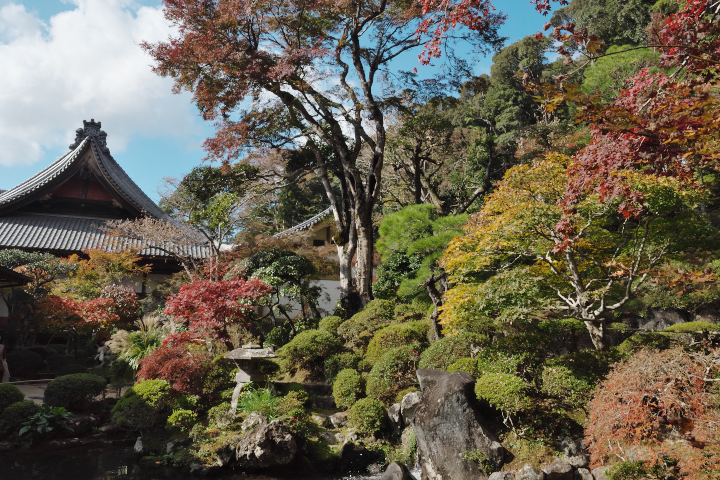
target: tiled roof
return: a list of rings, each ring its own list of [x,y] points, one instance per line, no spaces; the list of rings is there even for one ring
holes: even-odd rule
[[[23,249],[73,253],[81,251],[86,248],[106,248],[119,240],[107,234],[105,227],[107,219],[93,217],[23,213],[3,216],[0,220],[0,248],[19,248]],[[200,244],[189,247],[189,254],[196,258],[203,258],[209,255],[209,250],[207,246]],[[167,253],[157,248],[146,248],[139,253],[144,256],[152,256],[165,257]],[[141,247],[140,241],[133,239],[122,239],[117,248]]]
[[[307,220],[286,230],[285,230],[274,235],[275,238],[279,238],[285,235],[298,232],[305,231],[311,228],[320,222],[325,218],[332,213],[332,207],[328,207],[327,209]]]
[[[167,218],[166,214],[149,198],[125,172],[110,154],[105,142],[106,134],[100,128],[100,122],[84,122],[85,128],[77,130],[76,140],[71,146],[71,150],[50,165],[27,180],[9,190],[0,193],[0,206],[19,200],[35,192],[56,178],[72,166],[81,158],[81,154],[88,145],[92,148],[99,167],[105,178],[120,194],[127,201],[140,211],[156,218]]]

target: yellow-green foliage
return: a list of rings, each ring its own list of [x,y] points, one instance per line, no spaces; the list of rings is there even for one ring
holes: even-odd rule
[[[464,331],[454,335],[447,336],[435,342],[423,352],[420,359],[419,368],[432,369],[447,370],[450,365],[459,359],[471,356],[471,349],[472,345],[481,346],[488,344],[489,340],[486,336]]]
[[[333,386],[333,394],[336,404],[339,408],[346,409],[352,407],[356,401],[365,396],[365,382],[362,376],[356,370],[350,369],[344,369],[338,374]]]
[[[468,373],[474,377],[480,376],[480,372],[478,368],[478,363],[477,359],[469,358],[463,358],[458,360],[449,366],[447,370],[448,372],[463,371]]]
[[[296,410],[301,410],[305,408],[309,400],[308,394],[303,390],[295,390],[288,393],[286,396],[279,399],[276,406],[276,410],[279,415],[287,415]]]
[[[197,413],[193,411],[184,409],[177,409],[172,412],[172,414],[168,417],[167,422],[168,426],[173,427],[179,428],[182,432],[190,429],[197,423]]]
[[[704,329],[710,331],[719,331],[718,325],[706,322],[698,321],[693,321],[695,322],[690,322],[673,325],[668,327],[664,330],[665,332],[686,333],[693,333],[702,331]]]
[[[639,333],[632,336],[619,345],[618,350],[619,353],[625,356],[630,356],[635,352],[644,348],[648,348],[654,350],[664,350],[672,347],[674,342],[671,336],[656,332],[648,332],[646,333]]]
[[[394,313],[394,302],[387,300],[376,299],[367,304],[364,309],[343,323],[338,328],[338,333],[350,346],[357,347],[365,346],[370,339],[373,333],[392,322]]]
[[[502,373],[487,373],[477,380],[475,387],[476,398],[485,400],[494,407],[507,413],[516,413],[527,410],[532,404],[531,400],[527,393],[528,387],[527,383],[521,378],[515,375]]]
[[[340,350],[341,346],[333,334],[320,330],[307,330],[298,334],[287,344],[278,350],[277,354],[284,362],[284,367],[286,371],[293,372],[300,370],[305,370],[318,376],[322,373],[324,360]]]
[[[366,391],[367,396],[390,405],[400,391],[412,385],[417,381],[415,374],[418,356],[419,345],[406,345],[388,350],[378,360],[368,375]]]
[[[373,435],[384,430],[387,425],[387,414],[385,408],[382,403],[374,399],[368,398],[364,398],[357,401],[350,410],[348,414],[348,420],[351,426],[361,435]]]
[[[390,325],[376,332],[369,344],[364,358],[369,361],[371,365],[374,365],[381,355],[382,355],[389,349],[410,344],[416,344],[423,348],[427,346],[427,334],[430,326],[424,321],[416,321],[407,323],[395,324]]]
[[[165,380],[159,379],[152,379],[150,380],[144,380],[136,384],[132,388],[136,394],[156,410],[160,410],[170,405],[170,385]]]
[[[338,328],[345,320],[338,316],[329,316],[320,320],[318,328],[320,330],[326,331],[336,336]]]

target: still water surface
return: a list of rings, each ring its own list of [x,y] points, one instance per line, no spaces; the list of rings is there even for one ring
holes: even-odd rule
[[[197,476],[172,468],[161,468],[155,469],[141,468],[138,464],[131,448],[105,448],[99,449],[81,449],[63,450],[56,453],[41,452],[16,452],[0,455],[0,480],[199,480]],[[229,473],[215,478],[222,480],[274,480],[278,477],[245,475],[238,473]],[[337,477],[308,476],[310,477],[284,477],[277,480],[337,480]],[[367,480],[378,479],[381,476],[343,477],[347,478]]]

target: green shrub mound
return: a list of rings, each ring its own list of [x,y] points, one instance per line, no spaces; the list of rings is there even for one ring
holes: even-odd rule
[[[394,320],[397,322],[409,322],[422,320],[426,315],[428,310],[428,306],[424,304],[420,304],[414,301],[412,304],[405,304],[405,303],[396,305],[393,312]]]
[[[348,422],[356,431],[359,435],[375,435],[385,430],[387,423],[387,414],[384,405],[375,399],[368,398],[364,398],[357,401],[350,410],[348,414]]]
[[[136,394],[133,389],[130,389],[119,399],[111,411],[112,421],[122,428],[131,431],[141,431],[149,429],[154,425],[155,411],[151,405],[141,397]]]
[[[69,363],[71,364],[66,365],[59,369],[58,374],[59,376],[63,376],[80,373],[87,373],[88,369],[81,365],[73,363]]]
[[[410,344],[418,344],[423,350],[427,345],[427,337],[429,326],[426,322],[420,321],[395,324],[390,325],[376,332],[369,344],[364,358],[372,365],[389,349]]]
[[[471,357],[471,348],[473,345],[480,346],[488,344],[489,340],[486,336],[464,331],[456,335],[444,337],[430,345],[422,354],[420,358],[419,368],[430,369],[447,370],[450,365],[462,358]]]
[[[345,320],[338,316],[329,316],[320,320],[318,328],[320,330],[325,331],[334,335],[338,335],[338,328]]]
[[[347,409],[353,406],[360,398],[364,397],[365,382],[361,375],[354,369],[344,369],[338,374],[333,386],[333,395],[337,406],[343,409]]]
[[[41,411],[41,407],[33,402],[29,401],[19,401],[6,407],[0,416],[0,427],[5,435],[11,435],[17,432],[21,427],[22,423]]]
[[[622,355],[629,356],[638,351],[646,348],[653,350],[665,350],[671,348],[674,344],[674,342],[670,335],[668,335],[656,332],[649,332],[645,333],[639,333],[634,335],[627,339],[618,346],[618,352]]]
[[[18,349],[7,354],[7,361],[10,374],[16,377],[31,377],[35,375],[45,366],[42,357],[38,353],[25,349]]]
[[[144,380],[136,384],[132,388],[136,395],[140,397],[156,410],[160,410],[169,406],[171,401],[170,394],[170,386],[167,381],[160,379],[152,379],[148,380]]]
[[[295,336],[289,343],[278,350],[277,355],[283,360],[286,371],[294,372],[300,370],[305,370],[317,376],[321,375],[325,359],[336,353],[340,350],[341,345],[333,335],[325,331],[319,330],[306,330]]]
[[[393,403],[398,392],[416,383],[415,371],[417,367],[419,345],[409,345],[390,349],[383,354],[373,367],[368,375],[366,391],[367,396],[389,405]]]
[[[349,352],[344,352],[333,355],[324,361],[324,374],[326,379],[329,383],[333,383],[337,375],[340,371],[348,368],[351,369],[357,369],[359,363],[362,359],[357,354]]]
[[[102,377],[85,373],[79,373],[58,377],[51,381],[46,388],[44,396],[44,403],[51,406],[62,407],[72,410],[81,411],[89,407],[94,398],[101,394],[107,386],[106,380]]]
[[[276,405],[276,410],[279,415],[289,415],[293,412],[299,410],[304,410],[309,402],[309,396],[305,391],[301,390],[290,391],[285,397],[279,399]]]
[[[487,373],[477,380],[475,387],[475,392],[478,399],[485,400],[492,406],[507,413],[517,413],[529,409],[532,404],[531,400],[527,393],[528,387],[527,383],[521,378],[515,375],[502,373]]]
[[[458,360],[449,366],[447,370],[448,372],[463,371],[468,373],[476,378],[480,376],[480,372],[478,368],[478,360],[471,358],[463,358]]]
[[[63,367],[72,364],[77,364],[78,362],[73,355],[68,355],[54,354],[49,356],[45,360],[49,371],[54,372],[58,372]]]
[[[584,408],[591,398],[595,385],[587,382],[586,379],[576,376],[572,370],[565,366],[546,366],[542,372],[542,383],[541,392],[567,406],[573,410]]]
[[[9,384],[0,384],[0,414],[9,406],[15,403],[20,402],[24,400],[24,395],[16,386]]]
[[[365,346],[372,336],[373,333],[391,323],[394,317],[394,301],[388,300],[376,299],[367,304],[364,309],[350,318],[339,326],[337,332],[351,347],[361,347]]]
[[[171,427],[175,427],[180,429],[182,431],[186,431],[191,429],[198,421],[197,417],[197,413],[193,411],[185,409],[175,409],[172,413],[167,420],[167,425]]]
[[[716,331],[720,330],[718,325],[706,322],[698,321],[694,321],[692,322],[683,323],[670,326],[665,329],[664,328],[664,332],[687,333],[693,333],[700,332],[703,330],[712,331]]]
[[[420,390],[416,386],[412,386],[404,389],[398,392],[395,398],[395,403],[401,403],[401,402],[405,395],[406,395],[413,392],[419,391]]]

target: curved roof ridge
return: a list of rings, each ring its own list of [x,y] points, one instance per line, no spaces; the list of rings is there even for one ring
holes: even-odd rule
[[[103,173],[110,183],[123,194],[123,196],[139,210],[155,217],[163,219],[168,218],[168,215],[151,199],[147,196],[144,192],[129,176],[114,158],[110,154],[103,151],[93,138],[91,142],[98,160],[98,164]]]
[[[78,144],[76,148],[66,153],[57,160],[33,176],[16,186],[6,191],[0,193],[0,205],[13,201],[34,191],[51,181],[73,164],[78,158],[81,151],[88,141],[87,137]]]
[[[287,234],[303,231],[310,228],[316,224],[330,213],[332,212],[332,206],[331,206],[316,215],[305,221],[290,228],[276,234],[272,237],[278,238]]]

